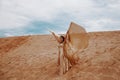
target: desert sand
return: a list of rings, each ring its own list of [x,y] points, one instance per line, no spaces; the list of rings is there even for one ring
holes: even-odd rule
[[[109,31],[105,32],[92,32],[88,33],[90,37],[89,44],[87,48],[79,54],[80,59],[78,64],[72,67],[67,73],[62,76],[59,75],[59,67],[57,64],[57,60],[58,52],[57,43],[52,35],[36,35],[24,36],[16,37],[0,38],[0,80],[120,80],[120,31]]]

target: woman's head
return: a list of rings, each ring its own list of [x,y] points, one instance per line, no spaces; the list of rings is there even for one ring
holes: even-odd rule
[[[65,39],[65,37],[61,35],[60,38],[60,43],[63,43]]]

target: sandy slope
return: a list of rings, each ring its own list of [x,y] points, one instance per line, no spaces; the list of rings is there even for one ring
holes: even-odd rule
[[[72,67],[65,75],[61,76],[59,76],[59,69],[57,65],[57,43],[53,37],[54,36],[46,35],[41,35],[31,36],[21,37],[5,38],[1,38],[0,41],[0,80],[120,80],[120,31],[115,31],[111,32],[97,32],[89,33],[90,37],[89,47],[79,54],[80,60],[78,65]]]

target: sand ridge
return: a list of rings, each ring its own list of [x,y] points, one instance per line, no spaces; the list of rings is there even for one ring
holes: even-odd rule
[[[90,38],[89,45],[84,51],[79,54],[80,60],[78,65],[73,66],[65,75],[61,76],[59,76],[59,68],[57,65],[57,43],[52,35],[41,35],[27,36],[8,38],[1,38],[0,41],[0,80],[120,80],[120,31],[109,31],[107,32],[93,32],[89,33]]]

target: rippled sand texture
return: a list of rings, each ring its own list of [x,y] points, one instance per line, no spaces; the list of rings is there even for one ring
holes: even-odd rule
[[[57,65],[57,43],[52,35],[40,35],[16,37],[2,38],[0,38],[0,80],[120,80],[120,31],[109,31],[107,32],[96,32],[88,33],[90,37],[89,44],[89,45],[85,50],[80,53],[79,54],[80,59],[79,64],[72,67],[65,75],[61,76],[59,76],[59,68]]]

